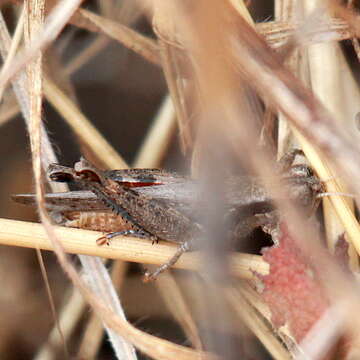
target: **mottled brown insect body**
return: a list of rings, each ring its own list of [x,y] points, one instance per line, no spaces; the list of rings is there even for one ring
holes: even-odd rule
[[[110,211],[98,212],[81,212],[76,211],[76,212],[66,212],[66,218],[63,224],[64,226],[69,227],[79,228],[110,233],[116,229],[129,230],[133,229],[130,224],[125,222],[122,218],[115,214]]]
[[[72,168],[54,164],[49,167],[48,176],[53,181],[76,183],[82,191],[46,195],[48,208],[52,211],[57,222],[67,226],[102,231],[110,233],[97,240],[99,245],[108,244],[111,238],[118,235],[130,235],[148,238],[154,242],[160,239],[171,241],[180,244],[174,257],[152,274],[147,274],[149,278],[153,278],[176,262],[183,252],[193,249],[202,231],[202,227],[197,220],[201,211],[200,205],[195,208],[194,204],[199,195],[199,186],[195,181],[178,175],[155,169],[143,169],[100,171],[83,159]],[[269,221],[276,221],[277,213],[274,209],[272,200],[265,189],[254,177],[231,177],[225,181],[225,217],[231,219],[230,223],[232,238],[243,238],[258,226],[266,226]],[[322,184],[306,165],[292,166],[293,160],[300,151],[296,150],[283,158],[277,167],[291,199],[301,206],[307,209],[313,208],[318,195],[322,190]],[[30,195],[19,195],[14,199],[25,204],[34,200]]]

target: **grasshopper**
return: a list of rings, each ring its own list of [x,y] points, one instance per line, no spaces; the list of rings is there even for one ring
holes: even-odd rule
[[[74,183],[82,190],[63,193],[46,194],[47,208],[52,212],[55,221],[66,226],[84,228],[106,232],[108,233],[97,240],[98,245],[108,244],[113,237],[120,235],[129,235],[148,238],[155,243],[160,239],[178,243],[179,247],[171,259],[153,272],[144,274],[148,280],[155,279],[159,274],[175,264],[183,253],[194,249],[203,229],[199,221],[201,209],[194,207],[194,201],[199,195],[199,185],[196,181],[186,177],[156,169],[140,169],[100,171],[83,158],[72,168],[55,164],[49,165],[48,176],[51,181]],[[230,220],[231,237],[235,239],[242,238],[250,234],[256,227],[264,226],[278,218],[271,199],[265,189],[255,177],[235,176],[225,180],[225,214]],[[323,185],[307,165],[293,165],[294,158],[301,151],[295,150],[282,158],[277,166],[288,189],[289,196],[299,204],[307,209],[314,208],[318,194],[322,191]],[[23,203],[34,203],[34,196],[30,194],[13,196],[15,201]]]

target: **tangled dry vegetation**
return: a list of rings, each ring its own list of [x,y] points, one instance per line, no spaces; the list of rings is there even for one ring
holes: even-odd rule
[[[357,79],[360,48],[357,38],[360,32],[357,9],[353,2],[276,0],[270,6],[268,2],[233,0],[137,0],[61,0],[2,0],[0,18],[0,51],[3,63],[0,73],[0,123],[2,127],[1,196],[0,242],[3,246],[0,261],[2,288],[0,298],[0,359],[105,358],[131,359],[148,357],[156,359],[356,359],[360,357],[358,321],[360,303],[358,282],[360,243],[360,229],[356,216],[360,175],[358,119],[360,96]],[[152,245],[148,240],[128,237],[118,238],[106,248],[95,245],[100,232],[54,226],[45,207],[44,193],[67,191],[65,184],[48,183],[44,173],[50,163],[77,161],[79,151],[102,168],[161,167],[164,162],[172,168],[191,169],[192,177],[199,178],[206,196],[202,214],[206,235],[199,243],[200,251],[185,253],[174,267],[184,269],[165,272],[152,284],[141,283],[141,271],[128,262],[152,265],[162,264],[174,253],[176,245],[165,242]],[[258,231],[250,244],[228,254],[222,225],[224,182],[229,173],[254,175],[261,180],[282,215],[279,231],[272,233],[275,246]],[[280,188],[274,160],[295,148],[302,148],[308,163],[322,182],[325,192],[322,203],[310,217],[289,200],[286,192]],[[7,202],[11,193],[35,190],[41,224],[23,220],[35,220],[35,214]],[[254,14],[260,10],[267,22],[254,22]],[[81,80],[86,83],[87,90],[81,91]],[[28,166],[31,151],[32,173]],[[120,154],[126,154],[127,164]]]

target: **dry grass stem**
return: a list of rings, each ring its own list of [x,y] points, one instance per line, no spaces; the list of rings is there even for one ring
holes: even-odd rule
[[[158,279],[156,283],[157,287],[161,294],[167,306],[171,311],[171,312],[174,317],[184,330],[187,337],[195,349],[199,351],[203,350],[203,346],[201,342],[200,335],[190,311],[179,286],[170,272],[169,273],[165,273]]]
[[[270,324],[266,322],[264,317],[255,309],[251,303],[247,302],[239,292],[234,288],[228,290],[226,296],[233,308],[236,316],[238,316],[259,339],[275,360],[290,360],[292,357],[271,329]]]
[[[0,126],[4,125],[6,123],[13,118],[19,113],[20,109],[17,103],[11,99],[11,101],[4,101],[0,113]]]
[[[340,81],[339,68],[343,73],[345,66],[344,62],[340,64],[341,59],[338,49],[336,54],[334,53],[335,45],[330,43],[324,44],[312,45],[306,53],[302,57],[302,67],[304,68],[304,61],[310,60],[309,70],[312,81],[308,80],[313,86],[314,93],[318,95],[325,105],[337,119],[345,118],[347,113],[344,107],[345,103],[339,91],[343,86],[338,82]],[[330,212],[328,199],[324,199],[324,207],[327,233],[332,242],[330,248],[334,251],[335,244],[343,232],[343,228],[339,226],[338,220]],[[290,144],[295,142],[289,129],[287,121],[282,121],[282,116],[280,113],[279,143],[280,155],[289,150],[289,147],[297,147]],[[296,60],[299,59],[299,53],[292,54],[293,59],[291,68],[295,74],[301,75],[300,63],[296,65]],[[349,248],[350,262],[355,270],[358,262],[357,255]],[[288,7],[292,10],[288,13],[284,14],[282,20],[295,21],[294,8]],[[306,149],[312,146],[308,143],[304,144],[304,137],[301,142]],[[311,165],[316,169],[320,166],[317,162]],[[338,188],[342,193],[347,191],[343,188]],[[309,53],[309,58],[304,56]],[[329,173],[327,179],[331,178]],[[332,72],[332,76],[328,75]],[[329,51],[325,52],[326,48]],[[319,52],[315,53],[316,49]]]
[[[153,64],[160,65],[159,49],[155,41],[140,34],[126,26],[100,16],[82,9],[78,11],[83,17],[91,21],[91,23],[96,25],[97,28],[102,32],[119,42],[127,48],[137,53]]]
[[[57,5],[48,16],[43,28],[42,32],[38,34],[33,42],[25,52],[21,53],[15,58],[11,67],[0,79],[0,87],[6,86],[7,82],[21,70],[30,60],[36,56],[39,50],[45,48],[56,38],[71,16],[81,4],[82,0],[64,0]]]
[[[165,155],[176,128],[176,122],[175,113],[171,98],[168,94],[164,99],[162,104],[146,136],[134,162],[134,167],[137,168],[158,166]]]
[[[21,14],[17,22],[17,25],[15,31],[7,56],[1,69],[0,76],[4,76],[4,75],[10,66],[15,56],[19,46],[23,33],[24,20],[26,12],[26,10],[24,6],[21,11]],[[0,89],[0,101],[2,101],[4,89],[6,89],[3,87],[1,88]]]
[[[44,185],[42,181],[42,166],[41,131],[43,128],[41,127],[42,91],[42,53],[40,52],[27,66],[28,83],[29,105],[29,126],[30,142],[32,153],[32,160],[35,183],[37,203],[41,214],[41,207],[44,206]],[[26,9],[24,33],[25,46],[29,47],[37,33],[42,29],[44,18],[45,1],[27,0],[24,5],[24,11]],[[46,286],[52,312],[55,319],[55,323],[64,347],[65,356],[68,356],[67,350],[63,333],[59,325],[58,318],[46,272],[44,266],[39,248],[37,248],[37,252]]]
[[[347,198],[340,195],[334,195],[329,198],[330,201],[335,210],[338,217],[346,230],[349,239],[355,248],[358,254],[360,254],[360,226],[350,206]],[[340,193],[342,189],[339,185],[334,175],[315,149],[297,132],[293,130],[302,147],[307,158],[316,171],[319,177],[325,181],[326,190],[331,193]]]
[[[102,50],[103,50],[105,46],[109,44],[109,39],[106,37],[98,37],[94,42],[82,51],[76,56],[65,66],[64,71],[64,76],[69,76],[73,74],[80,68],[88,62]],[[18,114],[20,110],[18,105],[14,104],[12,100],[11,102],[6,101],[3,105],[0,112],[0,126],[5,123]]]
[[[312,45],[309,50],[310,67],[311,77],[314,92],[318,95],[325,105],[337,119],[349,118],[349,114],[348,107],[345,107],[346,102],[339,90],[344,88],[339,82],[343,75],[346,68],[338,49],[335,55],[335,44],[324,44]],[[327,220],[327,232],[329,237],[333,239],[330,247],[334,250],[334,245],[343,231],[341,227],[339,228],[338,220],[332,215],[324,215]],[[288,126],[286,121],[280,122],[279,137],[280,143],[279,148],[286,152],[290,143],[294,141],[291,133],[287,130]],[[319,158],[308,157],[312,165],[324,181],[333,177],[332,173],[322,171],[318,168],[327,168]],[[300,141],[307,155],[315,151],[312,146],[301,137]],[[352,266],[355,270],[358,262],[357,257],[351,249],[349,249]],[[329,200],[325,199],[324,203],[325,209],[325,214],[329,214],[330,210],[328,207]],[[347,218],[346,224],[352,224],[351,228],[357,227],[353,222],[354,218]],[[293,68],[294,73],[301,74],[300,68],[294,65]],[[286,15],[295,22],[294,14],[290,12]],[[347,192],[344,188],[337,186],[337,192]],[[347,210],[342,209],[341,214],[348,214]],[[303,61],[308,59],[303,55]],[[334,187],[327,191],[334,191]],[[354,232],[352,239],[356,239]],[[349,201],[343,198],[344,203]],[[349,82],[353,81],[350,77]],[[339,71],[341,71],[341,78],[340,76]],[[328,49],[327,53],[324,49]],[[318,53],[314,53],[317,49]],[[332,76],[328,75],[332,72]],[[280,113],[280,121],[282,117]],[[312,148],[312,150],[307,149]]]
[[[29,95],[27,89],[27,80],[28,82],[27,74],[23,71],[19,76],[12,81],[12,86],[22,113],[24,119],[28,129],[30,128],[30,104]],[[50,163],[57,162],[57,159],[54,153],[50,144],[50,141],[44,128],[42,124],[40,124],[41,128],[42,154],[42,163],[45,170]],[[11,39],[5,22],[3,17],[0,12],[0,49],[1,55],[4,60],[7,56],[11,45]],[[66,186],[63,184],[51,184],[53,191],[66,191]]]
[[[162,242],[157,245],[153,245],[148,240],[144,239],[125,237],[114,239],[110,247],[96,245],[96,240],[103,234],[95,231],[83,230],[54,226],[54,230],[61,242],[66,252],[71,253],[91,255],[114,259],[120,259],[128,261],[151,264],[161,264],[167,261],[174,253],[176,249],[176,245],[169,243]],[[18,221],[12,220],[0,219],[0,243],[6,245],[36,248],[47,250],[53,250],[51,243],[47,238],[46,234],[41,224]],[[268,273],[268,265],[261,260],[261,256],[244,254],[233,254],[230,259],[230,264],[233,274],[250,279],[253,279],[253,272],[257,272],[264,275]],[[193,270],[199,267],[199,258],[197,253],[185,253],[181,259],[173,266],[176,268],[189,269]]]
[[[79,358],[90,358],[88,359],[96,358],[98,352],[100,348],[103,335],[103,325],[96,314],[92,313],[86,325],[82,338],[82,340],[79,346],[78,355]],[[111,278],[115,289],[121,294],[121,290],[126,274],[128,267],[126,262],[118,260],[113,264],[111,271]]]
[[[346,308],[347,303],[338,303],[333,305],[326,311],[306,337],[301,344],[301,348],[298,349],[298,352],[294,358],[297,360],[305,360],[310,359],[319,360],[323,359],[323,355],[327,353],[331,350],[331,346],[338,341],[344,329],[344,308]]]
[[[20,110],[27,125],[30,140],[35,189],[41,224],[0,218],[0,244],[54,251],[64,271],[72,281],[75,291],[61,312],[59,322],[50,333],[47,342],[37,351],[36,360],[49,360],[58,358],[62,331],[67,341],[80,321],[87,300],[93,311],[84,329],[77,356],[95,358],[98,354],[104,326],[118,359],[136,359],[135,346],[147,356],[161,360],[217,359],[208,349],[220,354],[231,337],[249,336],[251,345],[256,336],[274,359],[284,360],[308,358],[320,359],[339,339],[346,344],[348,354],[356,353],[360,323],[351,316],[359,309],[357,284],[322,245],[323,235],[290,200],[273,168],[271,146],[281,154],[299,145],[329,193],[353,192],[360,202],[360,192],[356,179],[360,178],[360,136],[353,121],[360,108],[360,91],[337,42],[350,39],[359,59],[359,43],[355,36],[360,34],[359,17],[351,0],[346,9],[337,2],[278,0],[274,1],[276,21],[255,24],[243,0],[198,0],[194,2],[133,1],[95,0],[96,12],[80,8],[82,0],[47,0],[49,15],[45,20],[45,0],[24,0],[22,9],[19,1],[13,1],[12,7],[18,9],[14,33],[11,39],[4,17],[0,12],[0,51],[3,61],[0,77],[0,99],[5,98],[0,113],[0,127]],[[206,173],[209,217],[203,206],[199,228],[209,222],[208,250],[186,252],[175,264],[173,268],[196,271],[197,282],[188,275],[181,288],[170,271],[160,276],[155,284],[169,311],[195,349],[179,345],[141,331],[128,322],[118,296],[127,273],[127,262],[157,265],[166,263],[176,252],[179,244],[163,241],[153,245],[148,239],[116,236],[108,246],[97,246],[96,241],[103,233],[53,225],[45,207],[44,169],[57,160],[42,121],[43,95],[65,120],[94,159],[109,169],[126,169],[128,165],[82,112],[76,98],[77,89],[70,75],[81,69],[108,45],[111,39],[162,69],[167,87],[164,93],[162,84],[144,94],[155,104],[162,90],[163,101],[138,151],[134,163],[135,167],[159,167],[170,145],[177,123],[182,147],[192,158],[193,178],[208,166],[210,170]],[[277,246],[262,252],[263,256],[237,252],[222,256],[211,248],[211,240],[220,247],[226,241],[216,233],[221,204],[215,186],[223,187],[223,178],[239,164],[244,174],[248,170],[260,179],[266,193],[266,205],[273,205],[286,215]],[[340,195],[333,195],[324,201],[324,220],[329,249],[339,257],[343,256],[354,273],[359,271],[360,227],[355,215],[353,202]],[[301,308],[300,300],[317,302],[318,308],[308,307],[316,314],[302,338],[297,338],[286,308],[288,299]],[[60,44],[54,41],[68,23],[94,33],[90,46],[74,49],[72,41],[80,39],[74,31],[65,33]],[[301,296],[291,301],[293,292],[313,287],[319,298]],[[116,260],[110,276],[101,258]],[[82,271],[76,268],[67,253],[79,255]],[[149,32],[149,24],[157,37],[155,41],[130,27]],[[50,183],[52,191],[66,191],[67,185]],[[42,66],[44,52],[50,44],[46,71]],[[137,79],[125,90],[133,90],[145,79]],[[281,248],[285,241],[294,241],[291,251]],[[159,307],[152,306],[151,316],[161,315]],[[157,289],[149,286],[141,295],[147,296]],[[143,315],[144,309],[130,310],[128,314]],[[271,302],[271,297],[282,306],[279,312]],[[150,80],[160,69],[151,66]],[[14,93],[4,92],[10,80]],[[206,331],[217,333],[212,342]],[[282,279],[289,266],[294,272]],[[141,58],[138,64],[130,64],[137,69],[144,64]],[[261,148],[258,134],[263,125]],[[304,271],[306,280],[296,279]],[[211,323],[207,330],[203,317]],[[24,47],[20,49],[22,30]],[[231,275],[242,278],[229,281]],[[301,318],[307,320],[306,308]],[[246,325],[246,334],[239,322]]]
[[[209,354],[194,352],[194,351],[147,334],[135,328],[122,318],[116,315],[100,298],[96,297],[79,276],[72,264],[68,260],[60,242],[56,236],[54,229],[46,224],[46,218],[43,218],[43,223],[55,249],[59,260],[63,268],[71,279],[75,286],[79,288],[82,294],[86,299],[97,311],[102,320],[112,329],[121,334],[143,352],[159,359],[170,360],[176,356],[180,359],[184,359],[189,360],[203,358],[214,358]]]
[[[60,311],[59,318],[59,325],[63,332],[67,342],[71,337],[85,308],[85,302],[76,289],[71,290],[72,293],[62,310]],[[34,356],[34,360],[54,360],[56,355],[53,350],[59,348],[61,344],[61,340],[58,329],[54,327],[51,331],[48,338],[47,342],[39,349],[38,353]]]
[[[28,66],[30,94],[30,123],[29,130],[31,143],[37,202],[39,207],[40,216],[46,232],[53,244],[60,261],[64,269],[73,276],[73,280],[78,280],[79,287],[85,288],[85,284],[81,280],[75,270],[67,260],[60,244],[51,226],[51,222],[46,212],[44,198],[44,190],[41,175],[41,104],[42,97],[41,68],[41,55]],[[107,295],[108,303],[112,306],[113,314],[122,315],[124,322],[125,320],[120,303],[112,286],[105,268],[100,261],[94,258],[92,259],[83,256],[80,257],[85,271],[88,276],[88,280],[93,290],[99,295],[103,296]],[[120,359],[124,356],[128,358],[135,358],[135,352],[132,346],[118,334],[109,328],[107,330],[116,354]],[[29,21],[27,30],[28,37],[27,44],[33,43],[34,37],[38,35],[40,30],[40,26],[37,22],[35,27],[33,21]],[[39,6],[38,14],[35,10],[31,15],[37,20],[37,16],[43,20],[44,4],[36,3],[30,6]],[[95,268],[90,265],[97,261],[99,265]]]
[[[287,118],[282,114],[282,113],[278,113],[278,139],[277,158],[279,159],[289,151],[293,149],[298,147],[296,142],[292,134],[290,126]],[[290,0],[285,0],[276,2],[275,17],[278,22],[282,22],[290,25],[291,26],[296,20],[293,13],[294,7],[294,1]],[[301,50],[297,49],[286,59],[284,64],[296,75],[300,76],[301,71],[301,67],[304,67],[306,59],[301,62],[300,58],[300,54]],[[298,19],[299,18],[300,14],[297,14]],[[270,39],[267,38],[268,44]],[[284,33],[281,30],[280,33]]]
[[[82,51],[68,63],[64,69],[64,75],[69,76],[76,72],[80,68],[89,61],[101,51],[109,43],[109,39],[105,37],[99,37],[88,47]],[[17,115],[20,111],[19,106],[11,102],[6,101],[3,105],[0,112],[0,126],[8,121]]]
[[[101,259],[97,257],[78,255],[83,268],[86,272],[85,274],[91,274],[91,277],[85,275],[85,280],[89,287],[99,299],[121,319],[126,322],[126,318],[125,314],[113,285],[109,274]],[[134,346],[112,328],[105,323],[104,326],[116,356],[119,359],[123,359],[136,360],[137,358]]]
[[[88,359],[96,358],[98,352],[101,345],[102,340],[104,331],[102,322],[100,320],[95,314],[93,314],[86,325],[86,328],[83,334],[82,339],[77,356],[81,359],[81,358]]]
[[[350,29],[347,23],[340,19],[332,18],[327,21],[319,24],[313,31],[309,33],[302,43],[303,46],[315,43],[337,41],[345,40],[351,38],[352,34]],[[292,21],[282,21],[268,22],[257,24],[256,28],[259,33],[263,35],[269,45],[275,49],[280,47],[286,43],[302,25],[296,18]]]
[[[82,51],[78,55],[71,59],[64,69],[65,74],[69,76],[75,73],[79,69],[80,69],[95,56],[101,52],[109,43],[111,41],[107,37],[103,36],[99,36],[87,47]]]
[[[57,310],[55,304],[52,290],[50,284],[47,272],[40,248],[35,250],[36,252],[40,267],[42,275],[45,285],[48,299],[50,304],[51,312],[53,316],[53,320],[57,331],[56,332],[59,336],[60,341],[59,344],[63,349],[63,351],[65,358],[69,358],[69,354],[67,344],[64,333],[61,327]]]
[[[153,22],[154,30],[158,38],[162,67],[167,84],[175,109],[182,149],[185,150],[191,148],[193,142],[189,120],[190,118],[189,110],[186,97],[185,84],[185,80],[180,77],[180,75],[186,66],[177,49],[173,44],[177,44],[176,39],[177,33],[171,19],[171,15],[167,14],[163,6],[155,7],[155,13]]]
[[[343,127],[355,130],[351,114],[357,111],[359,104],[352,106],[346,101],[345,94],[341,91],[344,86],[344,73],[350,71],[338,45],[334,43],[322,44],[313,45],[308,48],[309,67],[312,87],[314,92],[326,107],[334,116],[339,124],[343,124]],[[336,244],[340,237],[344,233],[344,229],[334,212],[329,199],[324,199],[323,205],[326,230],[328,243],[328,246],[334,253]],[[358,266],[358,256],[350,244],[349,254],[350,256],[350,262],[355,271]],[[347,193],[348,190],[340,179],[336,180],[339,192]],[[352,200],[343,198],[343,201],[348,203],[348,209],[354,211]],[[309,4],[310,8],[308,11],[313,11],[315,3]],[[350,73],[349,81],[354,82]],[[357,89],[357,98],[359,98],[360,93]],[[330,170],[330,174],[334,176],[334,172]],[[346,213],[343,208],[341,212]]]
[[[45,216],[42,220],[48,235],[52,242],[61,265],[73,282],[93,308],[95,308],[101,318],[109,328],[113,329],[117,333],[122,335],[127,340],[136,345],[137,348],[147,354],[160,359],[171,360],[175,355],[180,359],[184,359],[189,360],[203,358],[213,358],[210,354],[200,353],[194,351],[158,338],[154,336],[145,333],[135,328],[122,318],[118,316],[98,297],[96,297],[79,275],[73,265],[69,262],[61,244],[56,235],[53,228],[46,221]]]
[[[228,0],[230,3],[239,14],[246,20],[248,24],[254,25],[254,21],[251,15],[250,14],[248,9],[246,5],[243,0]]]

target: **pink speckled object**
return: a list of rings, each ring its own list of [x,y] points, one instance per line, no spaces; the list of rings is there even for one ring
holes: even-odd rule
[[[325,311],[329,303],[324,290],[323,290],[314,270],[303,255],[293,239],[289,235],[286,226],[281,226],[282,233],[279,246],[267,248],[263,251],[263,259],[270,264],[270,274],[262,277],[264,288],[262,295],[264,300],[270,308],[272,315],[272,323],[277,328],[287,324],[293,337],[299,343]]]

